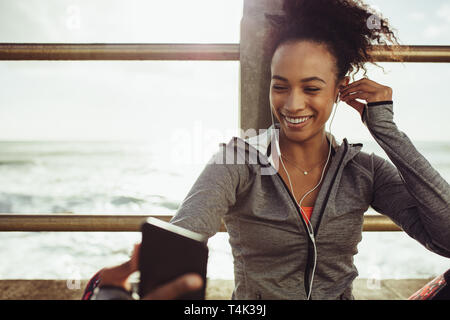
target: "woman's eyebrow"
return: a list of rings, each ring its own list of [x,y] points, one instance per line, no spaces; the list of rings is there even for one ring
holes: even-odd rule
[[[307,82],[311,81],[316,80],[320,81],[326,84],[326,82],[322,79],[316,76],[311,76],[313,77],[309,77],[301,79],[300,82]],[[281,76],[278,75],[274,75],[273,74],[272,79],[277,79],[283,81],[288,81],[287,79]]]

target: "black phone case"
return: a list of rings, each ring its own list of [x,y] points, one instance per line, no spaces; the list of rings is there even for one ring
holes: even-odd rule
[[[208,248],[205,242],[198,241],[145,221],[141,228],[142,234],[142,241],[139,256],[139,261],[140,279],[138,293],[141,298],[158,287],[165,284],[186,273],[198,273],[203,279],[203,286],[200,290],[182,295],[177,298],[179,300],[205,300],[206,277],[208,254]]]

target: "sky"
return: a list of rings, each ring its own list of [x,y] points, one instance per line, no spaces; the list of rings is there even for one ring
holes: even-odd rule
[[[210,140],[203,143],[227,142],[238,125],[239,61],[0,61],[0,141],[73,140],[79,141],[102,140],[153,140],[156,136],[162,141],[189,136]],[[239,43],[239,26],[242,13],[242,0],[167,0],[163,1],[149,0],[84,0],[0,0],[0,42],[93,43]],[[367,65],[370,79],[393,88],[394,120],[399,128],[414,140],[450,141],[450,131],[447,123],[450,118],[450,103],[447,97],[450,63],[381,63],[387,74],[375,66]],[[450,1],[436,0],[425,1],[409,0],[373,0],[367,1],[383,14],[397,31],[401,45],[450,45]],[[351,141],[373,140],[354,109],[340,102],[332,126],[332,131],[338,139],[346,137]]]

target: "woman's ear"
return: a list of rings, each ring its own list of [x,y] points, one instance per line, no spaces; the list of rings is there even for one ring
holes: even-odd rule
[[[336,102],[337,104],[340,99],[340,90],[347,86],[350,80],[349,76],[345,76],[341,81],[340,80],[337,86],[337,94],[335,102]]]

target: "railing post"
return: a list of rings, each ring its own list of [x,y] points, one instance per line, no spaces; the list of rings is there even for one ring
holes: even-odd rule
[[[281,4],[281,0],[244,0],[243,16],[241,21],[240,32],[240,90],[239,113],[239,128],[245,131],[251,128],[256,130],[269,128],[271,122],[269,96],[270,74],[270,58],[263,48],[264,39],[267,34],[268,24],[265,18],[266,13],[273,14],[280,13]]]

